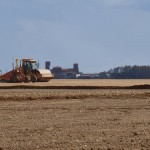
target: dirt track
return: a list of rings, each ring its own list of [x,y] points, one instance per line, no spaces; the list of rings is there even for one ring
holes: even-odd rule
[[[95,150],[102,149],[111,150],[122,149],[139,149],[148,150],[150,146],[150,90],[60,90],[38,89],[15,89],[11,90],[0,90],[0,147],[6,150],[46,150],[55,149],[57,150],[62,149],[66,150],[75,149]]]

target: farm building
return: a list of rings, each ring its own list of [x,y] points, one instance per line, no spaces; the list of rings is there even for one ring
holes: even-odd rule
[[[54,78],[57,79],[72,79],[76,78],[76,75],[79,74],[79,70],[78,65],[76,62],[74,65],[73,63],[73,68],[63,68],[59,66],[52,67],[54,68],[50,71],[54,74]]]

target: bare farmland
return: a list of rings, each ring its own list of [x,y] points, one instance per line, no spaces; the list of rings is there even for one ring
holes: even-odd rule
[[[150,84],[150,79],[137,79],[131,80],[133,79],[115,80],[111,79],[105,80],[101,79],[101,80],[96,79],[86,80],[81,80],[83,79],[77,80],[67,80],[69,79],[65,80],[61,79],[59,80],[51,80],[50,82],[46,82],[42,83],[41,82],[33,83],[0,83],[0,87],[7,86],[25,85],[30,86],[42,86],[40,87],[47,86],[124,86],[122,87],[126,86],[141,85],[147,84]]]
[[[0,89],[0,147],[6,150],[25,150],[27,149],[31,150],[36,149],[42,150],[77,149],[87,150],[110,149],[139,149],[148,150],[150,146],[150,89],[144,90],[112,90],[108,89],[104,90],[85,90],[78,89],[74,90],[56,89],[58,90],[50,89],[44,89]],[[92,83],[91,80],[86,82],[88,87],[90,81],[92,85],[99,84],[103,81],[96,80],[99,82]],[[68,83],[62,83],[67,81],[60,80],[62,85],[70,84],[76,81],[72,80]],[[123,84],[120,79],[120,83],[113,80],[115,86]],[[84,81],[81,80],[80,83],[74,83],[75,85],[80,84],[82,87]],[[136,81],[139,84],[146,84],[145,79],[144,82]],[[105,84],[110,84],[110,81],[105,80]],[[131,82],[136,82],[131,80],[130,85],[135,85]],[[57,81],[53,81],[50,83],[45,84],[51,84]]]

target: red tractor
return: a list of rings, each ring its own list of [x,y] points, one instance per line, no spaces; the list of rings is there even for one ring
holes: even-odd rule
[[[18,61],[20,60],[16,59],[16,67],[12,70],[0,76],[0,80],[3,82],[13,82],[15,83],[20,82],[24,82],[26,83],[31,81],[32,82],[47,82],[51,79],[53,79],[53,76],[50,70],[46,69],[38,69],[38,65],[36,61],[37,60],[29,59],[23,59],[20,61],[20,65],[18,65]]]

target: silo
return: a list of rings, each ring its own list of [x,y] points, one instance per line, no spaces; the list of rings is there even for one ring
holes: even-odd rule
[[[78,64],[77,63],[73,64],[73,66],[74,72],[78,74],[79,72]]]
[[[45,64],[45,69],[51,70],[50,69],[50,63],[51,65],[50,61],[46,61]]]

